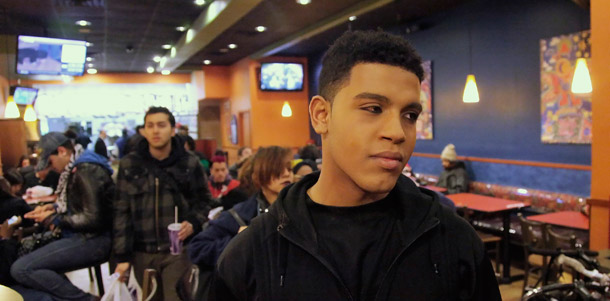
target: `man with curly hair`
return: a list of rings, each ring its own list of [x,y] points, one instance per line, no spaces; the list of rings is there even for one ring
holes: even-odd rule
[[[409,43],[401,37],[382,32],[349,31],[339,38],[326,53],[322,63],[319,92],[310,102],[309,113],[314,130],[321,135],[324,163],[320,172],[313,173],[283,190],[267,214],[257,218],[227,246],[217,263],[217,277],[210,297],[217,300],[501,300],[494,273],[481,241],[469,224],[439,203],[438,195],[428,190],[421,189],[400,173],[413,152],[416,139],[416,121],[422,110],[420,102],[420,84],[423,77],[421,59]]]

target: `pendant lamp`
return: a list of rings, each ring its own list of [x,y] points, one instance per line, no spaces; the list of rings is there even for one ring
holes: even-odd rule
[[[20,113],[18,108],[14,100],[13,96],[9,96],[6,104],[4,117],[7,118],[18,118],[20,117]]]
[[[587,66],[586,58],[578,58],[576,62],[576,66],[572,82],[571,89],[572,93],[577,94],[587,94],[592,92],[592,85],[589,70]]]
[[[33,122],[37,120],[37,117],[32,105],[30,104],[26,106],[26,109],[24,115],[24,121],[29,122]]]
[[[291,117],[292,115],[292,111],[290,106],[288,102],[286,101],[285,101],[282,108],[282,114],[281,112],[282,117]]]
[[[463,103],[479,103],[479,95],[475,77],[472,71],[472,50],[471,31],[469,27],[468,31],[469,47],[469,66],[470,74],[468,74],[463,94]]]

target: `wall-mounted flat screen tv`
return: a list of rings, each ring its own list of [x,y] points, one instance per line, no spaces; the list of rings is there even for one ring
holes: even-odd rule
[[[260,80],[260,89],[264,91],[301,91],[303,88],[304,73],[303,68],[303,64],[297,63],[261,63]]]
[[[17,73],[27,75],[34,74],[79,76],[83,74],[86,61],[86,54],[87,52],[86,41],[71,40],[41,37],[27,36],[18,36],[17,63]]]
[[[37,96],[38,90],[39,89],[26,87],[17,86],[10,89],[15,91],[12,91],[13,98],[16,104],[21,105],[32,105],[35,101]]]

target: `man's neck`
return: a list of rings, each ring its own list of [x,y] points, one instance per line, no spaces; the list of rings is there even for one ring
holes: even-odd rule
[[[350,207],[359,206],[375,202],[386,197],[389,193],[371,193],[364,191],[350,178],[342,171],[336,168],[334,173],[325,170],[325,165],[323,165],[319,179],[307,192],[310,198],[316,203],[328,206],[345,207]]]
[[[149,151],[152,157],[160,161],[164,160],[164,159],[168,158],[171,152],[172,142],[171,144],[171,140],[168,144],[161,148],[154,148],[151,146],[149,146]]]

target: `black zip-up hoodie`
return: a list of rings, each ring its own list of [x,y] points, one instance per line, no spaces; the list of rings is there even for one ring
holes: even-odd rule
[[[220,257],[217,266],[217,274],[209,297],[213,300],[357,300],[357,296],[352,296],[332,266],[322,255],[318,247],[316,233],[306,204],[307,190],[317,182],[320,173],[312,173],[297,183],[282,190],[277,200],[270,208],[269,213],[255,218],[247,229],[235,237]],[[400,218],[396,220],[401,239],[401,250],[387,271],[381,274],[382,280],[374,300],[501,300],[496,278],[481,241],[467,222],[439,204],[437,195],[431,191],[417,188],[410,180],[401,175],[388,197],[400,203],[401,211]]]

